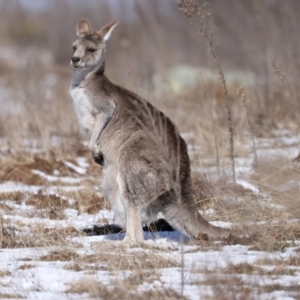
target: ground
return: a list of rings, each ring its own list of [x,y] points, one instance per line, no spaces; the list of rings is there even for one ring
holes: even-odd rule
[[[102,195],[100,185],[102,177],[101,168],[92,161],[86,142],[77,145],[72,159],[60,159],[46,149],[36,140],[26,140],[22,145],[15,148],[5,139],[1,139],[0,200],[1,239],[0,260],[0,298],[75,299],[89,298],[114,299],[239,299],[300,299],[300,238],[299,221],[287,207],[293,206],[292,201],[285,205],[277,195],[276,188],[293,190],[299,184],[290,175],[281,187],[279,181],[271,191],[265,187],[271,182],[266,175],[262,181],[251,167],[251,154],[236,158],[236,188],[230,182],[230,176],[226,176],[226,183],[219,177],[217,169],[209,159],[197,160],[202,146],[196,144],[193,132],[182,134],[188,143],[192,164],[195,192],[198,208],[213,224],[225,227],[241,227],[249,232],[250,238],[234,238],[205,241],[192,241],[177,231],[144,232],[145,244],[127,250],[113,243],[124,238],[124,233],[88,236],[83,230],[107,224],[114,224],[114,217]],[[257,139],[257,152],[259,157],[272,156],[273,161],[292,172],[298,170],[297,162],[291,162],[298,154],[297,146],[300,138],[287,131],[274,132],[274,138]],[[66,143],[66,139],[62,137],[51,138],[52,149]],[[270,164],[264,168],[270,176],[279,171]],[[225,161],[221,172],[230,173],[229,164]],[[272,182],[280,180],[272,175]]]

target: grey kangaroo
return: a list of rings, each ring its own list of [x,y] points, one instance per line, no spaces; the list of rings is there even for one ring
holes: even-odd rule
[[[192,189],[190,163],[186,143],[180,135],[178,130],[171,120],[155,107],[134,93],[111,82],[105,75],[105,55],[106,43],[118,22],[113,22],[93,33],[90,23],[84,18],[77,25],[77,38],[73,45],[74,53],[71,60],[74,70],[70,93],[81,125],[89,138],[89,148],[96,162],[102,164],[104,176],[103,185],[103,191],[113,210],[117,222],[126,229],[125,244],[134,245],[141,243],[143,239],[142,224],[154,221],[160,211],[171,225],[190,237],[197,239],[207,235],[215,237],[229,236],[229,231],[212,225],[200,215],[195,204]]]

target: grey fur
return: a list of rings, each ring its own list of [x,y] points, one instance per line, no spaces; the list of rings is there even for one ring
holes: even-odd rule
[[[229,231],[209,224],[198,212],[194,202],[191,177],[190,164],[186,143],[181,137],[177,128],[169,118],[145,100],[134,93],[112,83],[104,74],[104,64],[105,42],[113,29],[117,24],[116,22],[109,24],[96,33],[91,33],[89,22],[83,19],[79,23],[77,30],[79,38],[74,42],[76,49],[73,56],[75,70],[70,90],[80,122],[90,139],[89,148],[94,156],[103,155],[105,163],[104,170],[103,190],[114,212],[116,218],[120,225],[126,227],[126,235],[125,240],[131,244],[136,244],[143,241],[142,223],[157,219],[157,215],[160,211],[171,225],[193,238],[199,238],[204,234],[215,236],[229,236]],[[98,49],[92,53],[87,50],[91,46]],[[85,33],[80,32],[81,28],[85,29]]]

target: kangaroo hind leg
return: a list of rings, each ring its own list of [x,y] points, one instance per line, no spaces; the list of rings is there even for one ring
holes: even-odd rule
[[[126,233],[125,238],[123,242],[132,246],[140,244],[144,241],[143,231],[142,227],[141,216],[141,208],[135,203],[131,201],[129,193],[126,190],[124,177],[123,179],[119,173],[117,177],[117,182],[120,196],[122,200],[125,207],[126,213]]]

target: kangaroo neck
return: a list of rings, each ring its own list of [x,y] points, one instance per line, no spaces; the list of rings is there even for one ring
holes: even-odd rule
[[[105,61],[100,61],[97,65],[90,68],[74,68],[73,76],[72,79],[71,88],[75,88],[77,87],[84,81],[88,74],[94,73],[98,75],[103,75],[105,70]]]

